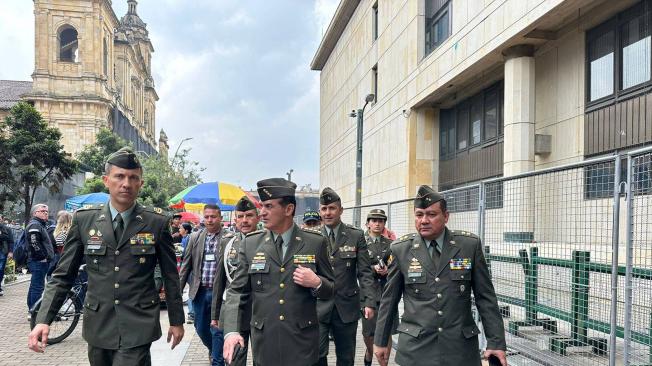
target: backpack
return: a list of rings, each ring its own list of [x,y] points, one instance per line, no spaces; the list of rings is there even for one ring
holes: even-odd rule
[[[28,257],[29,257],[26,234],[26,230],[23,230],[21,234],[15,243],[13,251],[13,258],[17,266],[23,266],[27,264]]]

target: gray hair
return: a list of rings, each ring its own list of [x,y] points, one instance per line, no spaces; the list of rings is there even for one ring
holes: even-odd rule
[[[37,210],[39,210],[43,208],[48,209],[48,206],[45,204],[40,203],[38,204],[33,205],[30,211],[30,215],[33,216]]]

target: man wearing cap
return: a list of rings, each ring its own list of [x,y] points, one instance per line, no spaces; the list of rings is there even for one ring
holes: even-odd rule
[[[318,305],[320,336],[320,358],[317,366],[326,366],[329,347],[329,334],[332,330],[338,366],[349,366],[354,364],[356,337],[358,322],[360,315],[360,305],[364,304],[363,313],[365,318],[370,319],[374,317],[377,297],[379,293],[378,285],[374,278],[367,246],[363,231],[350,225],[342,223],[341,218],[343,211],[340,198],[336,192],[327,186],[320,194],[320,212],[324,225],[320,232],[328,239],[327,243],[329,256],[335,277],[335,296],[331,299],[319,299]]]
[[[172,217],[171,228],[171,232],[173,243],[181,243],[182,239],[183,239],[181,233],[179,232],[181,221],[182,215],[179,213],[175,213]]]
[[[303,228],[308,228],[319,229],[319,228],[321,224],[321,218],[318,212],[309,209],[307,210],[306,210],[303,216]]]
[[[245,316],[247,303],[251,302],[253,307],[251,315],[251,335],[254,364],[261,366],[288,365],[309,366],[318,360],[319,332],[317,310],[317,299],[333,297],[333,274],[326,251],[326,238],[310,230],[300,229],[293,221],[296,204],[295,194],[296,184],[282,178],[271,178],[257,182],[259,196],[263,205],[260,215],[266,230],[255,231],[246,235],[240,246],[239,263],[226,296],[223,325],[226,334],[224,349],[225,361],[230,362],[237,344],[244,348],[244,339],[239,333]]]
[[[227,290],[234,278],[235,272],[239,265],[239,258],[238,254],[242,241],[246,235],[256,230],[259,219],[258,211],[253,202],[248,197],[244,196],[237,203],[235,207],[235,224],[237,233],[228,233],[223,236],[220,249],[221,251],[218,262],[218,266],[213,287],[213,294],[211,310],[211,326],[216,327],[222,327],[224,317],[223,308],[223,302]],[[232,362],[230,366],[245,366],[247,358],[247,349],[250,331],[251,309],[251,302],[248,302],[240,326],[240,335],[243,337],[245,346],[242,352],[242,356]]]
[[[374,277],[378,284],[379,288],[379,292],[377,298],[376,308],[379,307],[381,295],[387,280],[388,266],[391,261],[391,254],[390,245],[392,241],[383,235],[387,218],[384,210],[380,209],[372,209],[367,216],[367,226],[368,230],[365,233],[365,238],[374,273]],[[377,316],[370,319],[362,318],[362,332],[363,338],[366,348],[364,359],[364,366],[371,365],[373,358],[373,340],[376,324]],[[397,326],[397,317],[393,323]],[[391,336],[389,339],[391,343]]]
[[[137,156],[129,148],[123,148],[110,156],[105,165],[104,183],[111,195],[108,203],[95,207],[79,209],[74,215],[61,259],[46,288],[36,322],[36,326],[29,335],[29,349],[44,353],[50,324],[56,316],[76,278],[82,260],[86,258],[86,271],[88,275],[88,290],[85,297],[82,335],[88,344],[88,356],[91,365],[151,365],[150,344],[161,337],[159,296],[154,285],[154,270],[156,263],[160,264],[165,287],[170,327],[167,338],[174,348],[183,338],[184,314],[175,255],[169,228],[169,219],[161,210],[140,205],[135,201],[143,184],[142,175],[143,171]]]
[[[388,340],[392,331],[393,311],[403,296],[404,312],[398,329],[399,335],[396,362],[401,365],[481,365],[478,341],[479,330],[474,321],[471,310],[471,291],[481,318],[487,340],[486,356],[494,355],[506,366],[504,326],[498,307],[494,289],[483,253],[483,247],[478,237],[468,232],[449,230],[446,226],[449,216],[445,199],[429,186],[420,186],[414,204],[415,225],[418,233],[405,235],[391,245],[393,260],[389,266],[388,280],[381,301],[374,339],[374,352],[381,365],[387,365],[389,354]]]

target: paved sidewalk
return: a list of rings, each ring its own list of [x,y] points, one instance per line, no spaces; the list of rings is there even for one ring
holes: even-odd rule
[[[0,298],[0,364],[8,366],[34,366],[38,365],[49,366],[75,366],[88,365],[87,354],[87,346],[81,336],[81,321],[71,335],[60,344],[48,346],[43,354],[34,353],[27,348],[27,336],[30,330],[27,318],[26,296],[29,282],[23,282],[12,284],[4,285],[5,295]],[[166,342],[168,324],[167,311],[161,310],[161,324],[164,336],[152,344],[152,357],[153,365],[165,366],[180,365],[204,366],[209,365],[207,351],[196,334],[192,325],[186,325],[184,339],[174,350],[170,350],[169,346]],[[357,341],[356,360],[356,365],[362,365],[364,345],[360,336]],[[329,357],[329,365],[335,365],[334,354],[334,346],[332,342]],[[394,351],[390,365],[395,365],[393,361]],[[250,356],[248,365],[252,365]]]

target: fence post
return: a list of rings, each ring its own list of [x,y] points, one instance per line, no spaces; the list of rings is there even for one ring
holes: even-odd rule
[[[579,342],[583,345],[588,345],[588,339],[587,325],[588,317],[589,285],[589,273],[588,266],[590,259],[590,252],[584,251],[573,251],[573,270],[572,285],[572,307],[571,312],[573,319],[571,326],[571,336],[574,340]]]
[[[527,249],[522,249],[518,251],[521,258],[525,276],[525,324],[532,325],[536,321],[537,317],[534,300],[536,296],[537,288],[536,278],[533,276],[532,265],[533,261],[528,259]]]
[[[479,185],[479,191],[478,214],[478,235],[482,243],[485,244],[485,200],[486,202],[485,195],[485,183],[481,182]]]
[[[619,156],[615,156],[614,161],[614,193],[613,197],[612,250],[611,288],[610,333],[608,349],[609,351],[609,366],[616,366],[616,351],[618,316],[618,283],[619,276],[618,272],[619,266],[619,226],[621,182],[620,178],[621,164],[621,160]]]
[[[624,345],[623,350],[623,366],[630,366],[631,338],[632,297],[632,279],[633,257],[633,205],[632,188],[633,184],[632,180],[633,160],[631,155],[628,155],[627,162],[626,199],[627,224],[626,225],[626,260],[625,287],[625,299],[624,320],[623,341]]]

